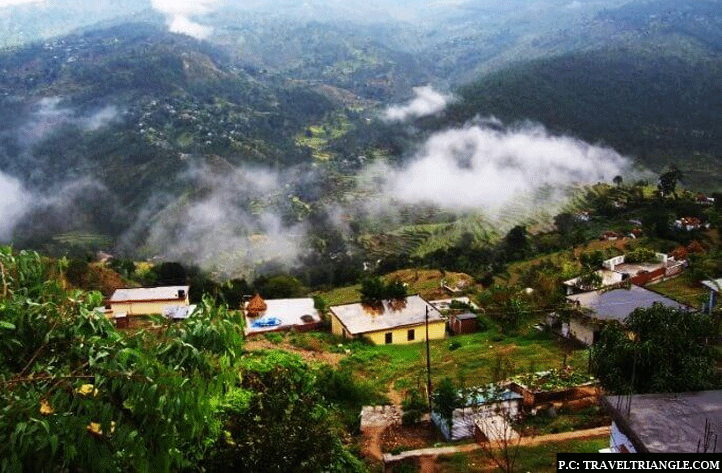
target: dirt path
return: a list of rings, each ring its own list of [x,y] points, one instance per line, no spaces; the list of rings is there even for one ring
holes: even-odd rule
[[[364,433],[365,441],[362,450],[365,453],[375,459],[381,461],[383,460],[382,443],[382,436],[387,427],[374,427],[367,429]]]
[[[392,404],[398,406],[400,406],[403,400],[403,396],[394,388],[394,384],[393,382],[389,385],[388,392],[388,397]]]
[[[476,443],[457,446],[430,448],[403,452],[397,455],[384,454],[383,459],[385,463],[393,462],[414,457],[418,459],[423,472],[432,473],[436,471],[435,467],[436,459],[439,455],[449,455],[460,452],[465,453],[480,449],[480,445]],[[606,426],[591,429],[553,434],[534,437],[523,437],[520,441],[520,446],[534,446],[546,443],[555,443],[574,439],[578,440],[604,437],[608,437],[610,433],[610,428]]]
[[[306,350],[292,345],[286,342],[275,344],[266,339],[258,338],[247,340],[244,345],[245,349],[249,351],[280,349],[301,356],[306,362],[325,363],[336,367],[344,357],[344,354],[322,351]]]
[[[437,471],[436,464],[436,456],[423,456],[419,458],[419,473],[434,473]]]

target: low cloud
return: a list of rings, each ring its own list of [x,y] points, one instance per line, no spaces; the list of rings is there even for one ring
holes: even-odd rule
[[[549,211],[561,204],[570,186],[608,180],[629,170],[631,162],[610,148],[589,144],[576,138],[552,135],[540,125],[527,124],[513,128],[500,128],[496,119],[476,122],[465,127],[436,133],[430,137],[411,161],[399,168],[376,169],[373,174],[384,178],[382,186],[386,194],[397,201],[407,204],[430,204],[453,212],[480,211],[492,217],[503,208],[521,203],[543,206]]]
[[[80,120],[82,127],[85,131],[96,131],[112,123],[118,123],[120,116],[120,112],[116,106],[107,106]]]
[[[204,14],[210,11],[218,2],[218,0],[202,0],[190,2],[179,0],[152,0],[152,4],[155,9],[166,15],[168,26],[171,32],[188,35],[197,39],[205,39],[213,32],[212,28],[201,24],[191,20],[191,17]]]
[[[120,120],[120,111],[116,106],[110,105],[97,110],[84,113],[79,113],[63,103],[64,98],[59,96],[41,98],[37,101],[28,119],[17,129],[18,143],[25,148],[29,148],[47,138],[54,132],[63,126],[70,125],[76,126],[85,131],[96,131]]]
[[[33,200],[31,193],[27,191],[19,180],[0,171],[0,240],[5,241],[9,240],[15,227],[19,222],[28,212],[32,206]]]
[[[448,104],[454,100],[453,96],[442,94],[436,91],[429,85],[424,87],[417,87],[413,89],[416,96],[405,105],[399,105],[391,106],[385,110],[383,117],[388,121],[405,121],[409,119],[435,114],[445,109]]]
[[[240,168],[220,172],[203,165],[195,167],[181,179],[196,188],[199,195],[187,199],[185,203],[172,203],[155,217],[155,221],[148,230],[146,242],[149,248],[157,250],[163,259],[188,261],[226,276],[252,272],[257,265],[270,261],[286,266],[292,266],[299,258],[306,231],[304,224],[285,224],[278,208],[285,198],[286,181],[289,177],[267,170],[256,168]]]

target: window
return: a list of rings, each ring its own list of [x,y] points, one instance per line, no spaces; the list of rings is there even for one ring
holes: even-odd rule
[[[385,343],[387,344],[391,344],[392,342],[392,332],[389,332],[385,334]]]
[[[408,341],[412,341],[415,340],[415,331],[414,329],[410,329],[407,333],[407,339]]]

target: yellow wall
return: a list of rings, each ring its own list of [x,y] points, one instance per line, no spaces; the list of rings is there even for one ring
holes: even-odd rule
[[[587,345],[592,345],[593,341],[593,332],[594,326],[588,325],[576,319],[571,319],[569,323],[569,329],[570,335],[583,343]]]
[[[344,330],[343,326],[337,318],[334,313],[330,313],[331,317],[331,321],[332,333],[337,336],[344,336],[343,330],[344,332]]]
[[[419,342],[426,340],[425,324],[419,324],[419,325],[366,333],[362,335],[377,345],[382,345],[386,344],[385,339],[385,333],[392,332],[392,344],[406,344]],[[446,322],[442,320],[429,323],[429,340],[444,339]],[[412,329],[415,329],[415,338],[412,342],[407,340],[407,332]]]
[[[426,340],[425,323],[414,326],[409,326],[362,334],[362,336],[368,339],[375,344],[380,345],[386,344],[385,339],[385,333],[392,332],[392,344],[405,344],[418,342]],[[443,339],[445,335],[446,322],[442,320],[429,322],[429,340]],[[333,313],[331,313],[331,323],[332,333],[337,336],[348,338],[350,337],[341,323]],[[411,341],[407,340],[408,330],[415,329],[415,338]]]
[[[171,305],[190,305],[187,296],[184,300],[141,302],[134,302],[130,301],[126,302],[111,302],[111,309],[114,315],[115,314],[125,313],[129,315],[152,314],[161,314],[163,309],[164,308]]]

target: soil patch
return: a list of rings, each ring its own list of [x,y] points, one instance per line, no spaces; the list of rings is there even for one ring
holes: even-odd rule
[[[249,351],[268,350],[278,349],[299,355],[305,361],[309,363],[321,363],[328,364],[334,367],[338,365],[345,355],[338,353],[332,353],[324,351],[306,350],[292,345],[286,342],[275,344],[268,340],[260,338],[247,340],[244,345],[245,349]]]
[[[420,449],[433,446],[435,443],[443,441],[443,437],[439,434],[431,421],[422,421],[412,426],[407,426],[397,425],[391,426],[381,435],[382,448],[384,452],[390,452],[404,450]]]

